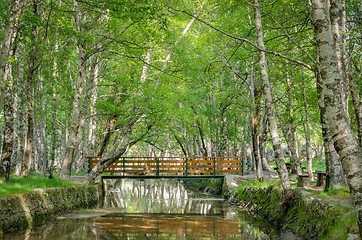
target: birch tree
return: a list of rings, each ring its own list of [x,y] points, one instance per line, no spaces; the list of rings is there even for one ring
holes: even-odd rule
[[[8,61],[9,57],[10,56],[15,54],[15,50],[14,46],[16,38],[17,31],[19,19],[23,12],[23,8],[26,3],[26,0],[12,0],[11,3],[10,13],[9,14],[7,23],[5,28],[4,37],[1,47],[0,54],[0,78],[1,84],[0,107],[2,107],[3,98],[5,100],[4,109],[4,118],[5,122],[4,137],[2,149],[2,153],[0,161],[0,177],[4,179],[5,183],[9,180],[10,168],[13,145],[14,127],[14,111],[13,107],[14,99],[12,88],[13,82],[11,76],[11,65]]]
[[[319,58],[317,67],[321,79],[320,83],[321,92],[324,96],[323,101],[329,128],[333,139],[334,145],[341,159],[343,168],[346,175],[347,181],[357,213],[357,219],[361,237],[362,235],[362,194],[361,167],[362,155],[360,147],[348,122],[348,119],[344,109],[340,87],[340,81],[341,77],[335,48],[332,46],[334,45],[329,12],[329,4],[327,0],[311,0],[311,16],[317,53]]]
[[[279,177],[281,181],[281,185],[284,191],[287,191],[291,189],[288,173],[285,163],[283,153],[281,148],[281,144],[280,139],[278,132],[276,119],[273,105],[273,101],[271,93],[271,89],[268,74],[268,70],[266,56],[263,50],[265,49],[264,42],[264,35],[261,17],[260,7],[259,0],[254,0],[254,10],[255,20],[257,35],[257,44],[259,48],[258,52],[259,58],[260,71],[264,92],[265,98],[265,102],[269,127],[276,159]]]
[[[26,104],[27,118],[27,129],[26,142],[25,155],[21,173],[21,176],[26,177],[28,176],[34,147],[33,145],[34,137],[34,83],[36,76],[36,71],[38,67],[36,64],[38,51],[37,42],[37,23],[33,21],[31,28],[30,38],[31,44],[29,57],[28,64],[28,71],[26,75],[27,86],[26,89],[26,94],[27,100]],[[32,0],[32,11],[34,16],[38,17],[38,4],[39,4],[37,0]]]

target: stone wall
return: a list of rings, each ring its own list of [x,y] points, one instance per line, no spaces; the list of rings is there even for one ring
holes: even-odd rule
[[[55,215],[59,213],[82,207],[89,207],[94,206],[101,201],[103,193],[101,185],[85,185],[83,186],[74,186],[57,188],[41,189],[35,189],[30,192],[22,194],[17,194],[1,198],[0,199],[0,232],[7,232],[23,228],[29,225],[37,224],[41,222],[45,219]]]
[[[219,193],[227,199],[230,203],[238,206],[242,209],[256,213],[261,216],[276,227],[282,231],[289,229],[294,233],[300,236],[306,237],[308,239],[339,239],[351,239],[355,239],[349,233],[350,229],[334,229],[347,214],[353,214],[353,207],[340,206],[313,196],[309,192],[301,190],[295,190],[287,196],[282,196],[281,189],[277,186],[271,186],[267,188],[253,187],[247,187],[237,190],[232,178],[225,178],[225,182],[218,180],[200,180],[190,181],[186,184],[190,190],[196,190],[210,194]],[[337,235],[334,231],[338,231]]]
[[[247,187],[237,192],[237,198],[239,205],[246,209],[254,211],[273,224],[283,230],[289,229],[297,235],[306,237],[309,239],[325,239],[333,228],[335,223],[338,221],[342,214],[337,206],[312,196],[309,192],[303,191],[295,191],[286,197],[281,196],[281,191],[273,186],[267,188],[263,188]],[[346,231],[345,235],[347,236],[348,232]]]

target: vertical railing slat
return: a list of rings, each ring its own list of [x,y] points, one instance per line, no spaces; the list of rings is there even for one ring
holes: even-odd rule
[[[242,176],[244,176],[244,158],[241,158],[242,163],[241,161],[242,165]]]
[[[125,157],[123,157],[123,175],[125,175]]]
[[[157,171],[156,169],[157,173],[156,171],[156,176],[159,176],[159,160],[160,159],[156,158],[157,164]]]
[[[186,156],[185,161],[186,167],[185,172],[185,176],[188,176],[188,159]]]
[[[215,176],[215,166],[216,162],[215,159],[216,160],[214,156],[214,158],[213,161],[214,159],[213,170],[213,176]]]

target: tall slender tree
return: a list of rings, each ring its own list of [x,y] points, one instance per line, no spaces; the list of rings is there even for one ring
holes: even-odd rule
[[[341,159],[343,168],[346,175],[347,181],[357,213],[357,219],[360,231],[362,237],[362,194],[361,167],[362,155],[360,147],[349,124],[347,116],[344,109],[341,93],[339,88],[341,79],[336,52],[334,45],[329,12],[329,2],[326,0],[311,0],[311,16],[318,57],[318,72],[320,75],[320,80],[319,84],[321,89],[321,93],[324,97],[323,101],[329,128],[333,139],[334,145]]]
[[[285,163],[283,153],[281,148],[281,144],[280,139],[278,132],[276,119],[273,105],[273,101],[271,93],[271,89],[268,74],[268,69],[266,57],[264,50],[265,50],[264,41],[264,35],[262,23],[260,7],[259,0],[254,0],[254,8],[255,22],[257,34],[257,44],[259,48],[258,52],[259,58],[260,71],[265,97],[265,102],[268,120],[269,124],[269,128],[271,136],[277,164],[278,172],[282,187],[285,192],[291,189],[288,173]]]

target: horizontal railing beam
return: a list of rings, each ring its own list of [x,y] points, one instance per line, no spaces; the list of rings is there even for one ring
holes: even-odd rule
[[[153,174],[159,177],[168,176],[164,174],[182,174],[177,177],[187,176],[190,174],[208,174],[216,176],[220,174],[230,173],[243,174],[244,163],[243,160],[246,157],[123,157],[114,162],[103,171],[103,173],[120,173],[124,175],[127,174]],[[86,157],[89,162],[89,170],[90,172],[102,157]],[[198,177],[203,175],[194,175]]]

